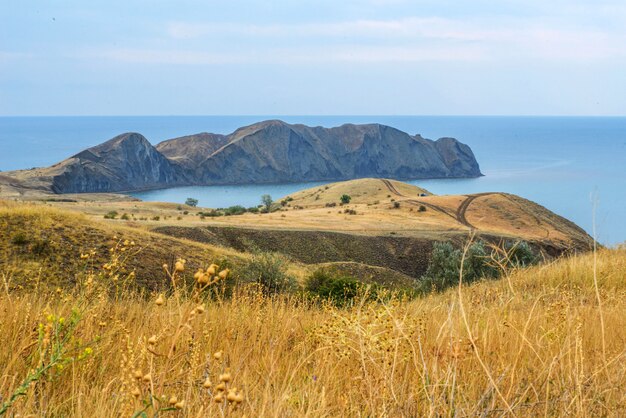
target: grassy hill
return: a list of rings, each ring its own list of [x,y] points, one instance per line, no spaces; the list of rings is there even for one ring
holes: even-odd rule
[[[0,260],[16,286],[26,286],[32,282],[41,281],[48,285],[65,287],[74,285],[76,276],[91,266],[99,266],[109,261],[112,248],[125,248],[123,257],[128,259],[126,270],[136,272],[139,286],[151,289],[162,287],[165,278],[162,266],[184,256],[193,267],[221,257],[229,257],[235,264],[247,256],[224,248],[196,243],[152,233],[141,228],[93,220],[82,215],[49,207],[44,204],[19,204],[0,201],[0,229],[3,237],[0,241]],[[88,262],[79,256],[93,252]]]
[[[131,290],[112,298],[101,291],[114,283],[106,282],[107,272],[94,265],[94,273],[104,281],[100,291],[83,282],[63,290],[28,292],[6,286],[0,294],[0,332],[5,343],[0,351],[0,410],[16,415],[83,416],[200,416],[538,416],[623,416],[626,412],[626,252],[623,248],[565,258],[549,264],[512,272],[502,280],[480,282],[415,299],[357,299],[352,306],[340,307],[293,295],[266,296],[251,286],[237,288],[232,296],[223,300],[217,287],[191,293],[184,287],[141,296]],[[207,247],[178,240],[156,237],[122,229],[113,232],[151,245],[126,262],[159,265],[158,258],[180,251],[187,260],[197,257],[204,269],[210,262]],[[70,220],[44,209],[2,207],[1,220],[11,213],[42,231],[55,231]],[[80,263],[65,252],[55,260],[67,262],[65,270],[50,264],[39,264],[41,278],[60,281],[71,264]],[[71,219],[83,235],[96,226],[83,219]],[[3,265],[3,282],[14,283],[16,271]],[[195,267],[175,273],[175,280],[191,279]],[[12,266],[28,262],[15,253]],[[54,240],[54,250],[62,252],[65,243]],[[114,239],[101,245],[115,245]],[[219,256],[239,256],[220,252]]]

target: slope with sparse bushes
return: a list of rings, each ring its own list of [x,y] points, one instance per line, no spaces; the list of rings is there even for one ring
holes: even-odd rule
[[[229,296],[224,291],[233,274],[210,259],[193,266],[181,259],[165,266],[164,272],[168,285],[156,292],[140,295],[127,286],[122,289],[110,271],[122,268],[133,260],[117,257],[133,247],[129,242],[112,247],[106,264],[90,263],[92,252],[77,258],[86,266],[71,289],[26,292],[6,287],[0,295],[0,331],[6,343],[0,351],[0,415],[97,416],[446,416],[450,415],[509,416],[623,416],[626,412],[626,250],[611,250],[563,259],[547,265],[509,271],[501,281],[482,281],[411,300],[401,296],[373,297],[367,288],[361,294],[349,279],[314,274],[311,286],[337,300],[348,295],[353,302],[331,304],[304,294],[270,294],[254,283],[235,286]],[[11,270],[1,272],[4,282],[12,282]],[[125,275],[124,280],[141,279]],[[275,260],[264,262],[275,267]]]

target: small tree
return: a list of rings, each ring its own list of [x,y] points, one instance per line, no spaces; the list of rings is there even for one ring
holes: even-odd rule
[[[188,206],[195,207],[198,205],[199,201],[196,199],[190,197],[186,199],[185,204]]]
[[[271,204],[272,206],[273,201],[270,195],[269,194],[265,194],[261,196],[261,200],[263,204],[265,207],[267,213],[269,213],[271,209]]]
[[[350,203],[351,199],[350,195],[344,194],[340,197],[340,201],[342,204],[346,204]]]

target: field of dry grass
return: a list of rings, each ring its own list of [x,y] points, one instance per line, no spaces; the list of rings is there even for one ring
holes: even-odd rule
[[[10,287],[12,266],[1,266],[2,289],[0,300],[2,347],[0,351],[0,412],[13,416],[248,416],[520,416],[625,416],[626,410],[626,250],[605,250],[515,272],[501,280],[481,282],[413,300],[357,301],[353,307],[341,308],[293,295],[265,296],[253,287],[238,288],[231,298],[222,298],[220,289],[230,276],[202,288],[183,287],[182,282],[193,282],[194,268],[171,263],[167,268],[172,285],[166,292],[140,295],[125,288],[122,283],[135,278],[124,270],[125,259],[117,256],[134,250],[133,243],[119,241],[106,263],[92,262],[91,253],[75,256],[86,267],[75,274],[73,287],[54,289],[44,283],[55,278],[43,271],[41,286],[28,292]],[[209,254],[201,266],[211,274],[196,276],[200,282],[211,280],[222,270],[212,266]],[[63,268],[52,273],[63,276]]]

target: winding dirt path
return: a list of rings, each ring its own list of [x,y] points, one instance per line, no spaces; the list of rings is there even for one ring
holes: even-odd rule
[[[400,193],[390,181],[386,179],[381,179],[381,180],[388,189],[389,191],[398,196],[405,197],[404,195]]]
[[[486,193],[481,193],[466,195],[466,199],[461,202],[461,203],[454,213],[452,213],[440,206],[425,202],[422,200],[409,199],[405,201],[411,205],[418,206],[423,205],[451,217],[461,224],[473,230],[478,229],[468,221],[466,215],[467,210],[472,202],[476,199],[483,196],[503,194],[496,192],[484,192]],[[394,194],[401,197],[407,197],[398,191],[394,185],[388,179],[381,179],[389,191]]]
[[[458,216],[442,207],[431,203],[425,202],[422,200],[410,199],[403,201],[415,207],[424,206],[430,208],[445,215],[450,217],[455,220],[458,220]],[[389,191],[397,196],[402,197],[407,197],[407,196],[399,192],[393,184],[389,180],[385,179],[381,179]]]

